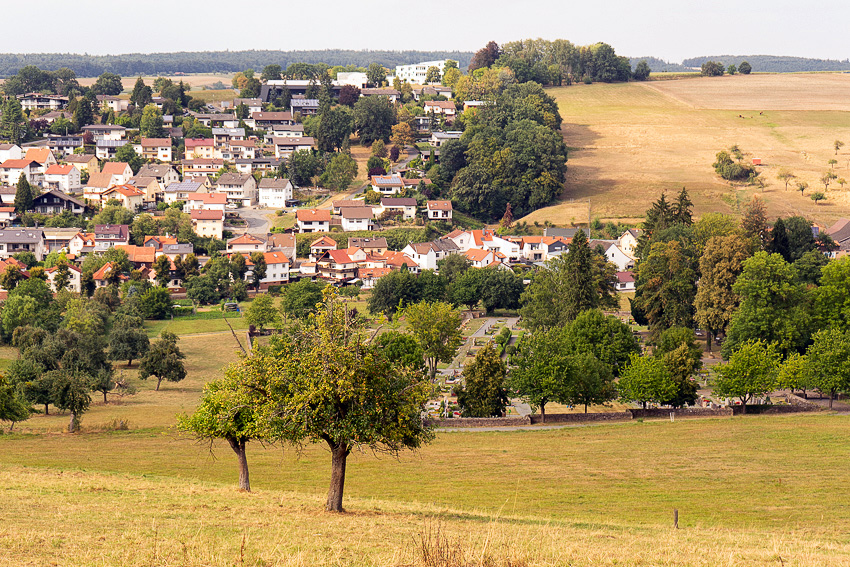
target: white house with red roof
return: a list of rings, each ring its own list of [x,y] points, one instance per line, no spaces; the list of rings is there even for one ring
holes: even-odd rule
[[[636,287],[634,274],[630,271],[621,271],[616,273],[617,281],[616,287],[617,291],[624,292],[635,291]]]
[[[80,293],[81,291],[81,281],[82,271],[80,267],[69,263],[68,268],[68,283],[66,288],[73,292]],[[45,269],[48,283],[53,291],[57,292],[55,280],[59,268],[55,266],[50,268]]]
[[[433,112],[436,115],[440,115],[445,116],[448,121],[452,121],[456,115],[457,112],[455,103],[451,101],[425,101],[423,108],[426,115],[427,115]]]
[[[329,232],[331,217],[331,211],[326,209],[299,209],[296,213],[296,230],[300,233],[323,232]]]
[[[227,241],[227,247],[226,251],[229,253],[242,253],[265,252],[269,249],[267,240],[259,236],[247,233],[244,233]]]
[[[110,181],[111,185],[118,185],[127,184],[133,176],[133,172],[128,163],[124,162],[116,162],[106,161],[103,166],[100,173],[110,175]]]
[[[451,201],[445,200],[429,200],[426,204],[427,218],[432,221],[443,220],[451,221],[452,217],[453,209]]]
[[[266,273],[265,277],[261,279],[261,285],[283,284],[288,282],[291,264],[290,259],[284,254],[278,251],[264,252],[264,257],[266,265]]]
[[[13,206],[2,206],[0,209],[0,226],[4,227],[9,225],[17,218],[17,214]]]
[[[473,268],[485,268],[497,261],[496,254],[493,250],[479,249],[470,249],[465,252],[464,255],[471,263]]]
[[[77,168],[70,164],[62,165],[55,164],[50,166],[45,170],[44,179],[44,184],[46,188],[53,189],[57,189],[65,193],[69,193],[77,191],[82,188],[80,172]]]
[[[132,185],[125,184],[115,186],[108,189],[102,194],[101,199],[105,203],[111,200],[116,200],[120,202],[123,207],[131,211],[140,211],[144,203],[145,193],[144,191]]]
[[[328,251],[338,249],[338,242],[327,236],[323,236],[311,243],[310,248],[310,260],[314,261]]]
[[[568,251],[570,240],[563,237],[541,236],[523,236],[517,240],[521,248],[520,252],[522,257],[533,262],[543,262]]]
[[[211,193],[193,192],[186,195],[183,210],[187,213],[192,210],[225,211],[227,202],[227,194],[217,192]]]
[[[184,139],[185,149],[185,158],[189,160],[201,158],[202,159],[212,159],[218,157],[216,154],[214,142],[212,139],[202,138],[189,138]]]
[[[218,239],[222,239],[225,214],[223,210],[216,210],[194,209],[189,212],[194,232],[201,237],[213,237]]]
[[[15,186],[23,174],[29,183],[39,183],[42,177],[38,173],[38,164],[30,159],[22,158],[24,159],[8,159],[0,164],[0,184],[10,186]]]
[[[330,250],[317,260],[317,269],[319,277],[328,280],[342,282],[351,280],[357,277],[358,264],[348,255],[347,250]]]
[[[172,159],[172,143],[171,138],[146,138],[142,137],[140,143],[134,147],[136,152],[145,159],[149,159],[170,162]]]
[[[28,149],[23,159],[28,159],[38,164],[38,173],[43,174],[49,166],[54,165],[58,163],[52,150],[48,147],[42,147],[38,148],[32,148]]]

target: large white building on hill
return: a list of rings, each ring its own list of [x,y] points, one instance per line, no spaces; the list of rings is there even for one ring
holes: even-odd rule
[[[441,77],[447,60],[439,60],[437,61],[431,61],[408,65],[395,66],[395,75],[403,82],[407,82],[413,84],[420,84],[424,85],[428,68],[433,66],[438,68]]]

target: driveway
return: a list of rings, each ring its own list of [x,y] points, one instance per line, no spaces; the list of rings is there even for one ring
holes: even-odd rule
[[[277,211],[272,209],[241,208],[236,211],[247,224],[246,232],[258,235],[267,236],[269,229],[269,221],[266,215],[273,214]],[[243,229],[237,227],[233,232],[238,232]]]

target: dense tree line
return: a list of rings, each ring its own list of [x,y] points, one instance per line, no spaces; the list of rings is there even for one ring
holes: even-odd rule
[[[753,70],[760,72],[780,73],[830,71],[843,71],[850,70],[850,60],[846,59],[842,61],[795,57],[763,55],[749,55],[743,56],[720,55],[716,56],[703,56],[686,59],[682,62],[682,66],[688,69],[700,68],[703,64],[709,61],[717,62],[726,68],[730,65],[740,66],[741,61],[747,61]]]
[[[144,54],[96,55],[47,53],[19,54],[0,54],[0,76],[7,77],[14,75],[23,67],[30,65],[49,70],[70,69],[80,77],[95,77],[107,72],[124,76],[184,73],[234,73],[248,68],[261,69],[270,64],[276,64],[285,68],[294,63],[306,63],[311,64],[326,63],[334,65],[366,67],[375,62],[390,68],[401,65],[430,60],[452,59],[460,62],[463,67],[467,66],[472,56],[470,52],[448,51],[414,51],[328,50],[296,51],[250,50],[246,51],[175,52]]]
[[[480,304],[489,314],[498,309],[519,309],[523,286],[522,279],[512,271],[498,268],[473,268],[470,261],[460,255],[451,255],[438,263],[439,274],[429,269],[415,275],[404,269],[387,274],[378,281],[368,301],[369,312],[373,314],[382,313],[390,317],[406,306],[421,302],[447,302],[472,309]]]
[[[505,43],[501,47],[494,42],[490,42],[473,56],[469,66],[470,72],[487,67],[505,67],[512,71],[518,82],[534,81],[539,83],[560,85],[578,81],[600,81],[604,82],[627,81],[631,76],[631,64],[628,58],[616,55],[615,51],[609,44],[601,43],[585,46],[577,46],[567,40],[561,39],[552,41],[540,39],[529,39]]]

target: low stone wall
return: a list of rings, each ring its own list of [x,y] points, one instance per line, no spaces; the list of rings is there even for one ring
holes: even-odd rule
[[[530,416],[532,424],[578,423],[585,422],[614,421],[632,420],[632,416],[630,412],[625,412],[607,412],[585,413],[561,414],[546,414],[544,422],[541,415],[537,414]]]
[[[733,406],[734,415],[740,415],[785,414],[805,412],[817,412],[823,409],[813,404],[772,405],[771,403],[765,405],[747,405],[745,413],[743,406]]]
[[[486,427],[526,426],[532,424],[530,417],[504,417],[502,418],[464,418],[442,419],[430,419],[426,421],[427,424],[438,428],[463,428]]]
[[[645,418],[669,418],[670,414],[674,414],[676,418],[699,417],[715,417],[732,416],[734,411],[730,408],[719,408],[715,409],[707,408],[654,408],[652,409],[633,409],[628,411],[634,419]]]

